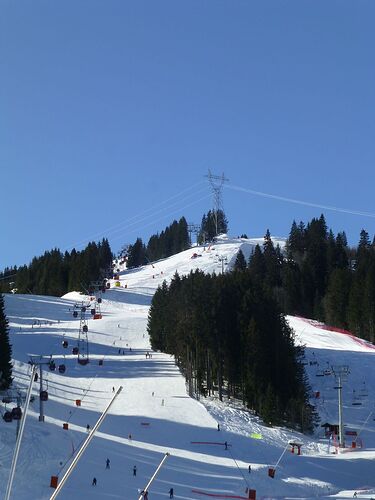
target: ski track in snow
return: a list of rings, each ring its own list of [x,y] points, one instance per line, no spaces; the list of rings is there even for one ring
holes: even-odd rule
[[[13,347],[15,385],[25,392],[29,379],[29,355],[52,355],[57,365],[64,363],[67,369],[64,374],[45,370],[44,379],[49,398],[45,405],[45,423],[39,422],[39,382],[33,385],[35,400],[30,406],[16,472],[12,499],[48,499],[53,491],[49,486],[51,476],[63,473],[87,434],[86,425],[93,426],[113,395],[112,387],[124,386],[102,425],[59,495],[60,499],[115,499],[136,500],[166,452],[171,453],[149,491],[149,500],[160,500],[168,497],[169,488],[173,486],[176,499],[198,499],[228,496],[246,497],[245,488],[256,489],[258,498],[352,498],[355,490],[360,498],[375,497],[375,430],[374,419],[375,383],[374,348],[348,335],[323,329],[321,325],[301,318],[287,317],[298,342],[306,346],[305,363],[312,390],[311,399],[320,412],[321,422],[337,422],[337,393],[334,375],[328,373],[333,365],[348,364],[350,373],[343,386],[344,416],[347,429],[359,431],[364,447],[335,454],[319,426],[314,436],[306,436],[289,429],[265,426],[259,418],[235,400],[221,402],[211,396],[197,401],[187,396],[185,382],[170,355],[156,352],[150,360],[145,354],[151,351],[146,329],[148,309],[155,289],[165,280],[169,282],[177,270],[180,276],[198,268],[208,272],[222,272],[219,258],[226,257],[230,269],[240,247],[247,259],[255,245],[263,239],[252,240],[223,238],[209,248],[197,247],[136,270],[120,270],[120,289],[111,281],[112,288],[103,295],[102,320],[89,320],[90,364],[79,366],[70,348],[77,343],[79,320],[72,317],[74,303],[89,299],[73,291],[62,298],[25,295],[5,295],[6,311],[10,324],[10,336]],[[0,498],[4,497],[15,440],[15,422],[7,423],[0,419]],[[302,443],[302,456],[290,453],[287,442],[292,439]],[[274,480],[268,476],[268,469],[278,463],[280,456]],[[111,461],[111,469],[104,469],[107,456]],[[62,339],[69,341],[68,350],[62,347]],[[99,480],[96,487],[90,485],[94,476]],[[63,422],[69,422],[69,430],[62,430]],[[135,464],[138,470],[136,478],[131,474]],[[81,407],[74,405],[81,398]],[[261,435],[261,439],[254,439],[254,434]]]

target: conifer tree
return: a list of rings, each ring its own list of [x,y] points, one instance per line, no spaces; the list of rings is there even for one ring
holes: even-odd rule
[[[236,260],[234,265],[234,269],[240,271],[241,271],[245,270],[247,266],[245,258],[243,253],[241,249],[240,249],[237,254]]]
[[[2,294],[0,294],[0,390],[4,390],[10,387],[12,380],[12,368],[11,357],[12,351],[9,339],[9,334],[8,321],[6,317],[5,312],[4,298]]]

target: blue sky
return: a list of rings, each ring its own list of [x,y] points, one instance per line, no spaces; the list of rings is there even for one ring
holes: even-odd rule
[[[1,0],[0,9],[0,104],[1,230],[0,267],[26,263],[49,248],[70,249],[107,236],[114,251],[141,236],[144,240],[184,214],[189,222],[199,223],[203,214],[213,206],[206,175],[209,168],[215,175],[223,172],[230,181],[222,195],[231,235],[263,236],[267,228],[276,236],[287,236],[293,219],[307,221],[323,212],[333,232],[345,230],[350,243],[356,244],[362,227],[374,235],[375,86],[374,27],[375,4],[372,0],[292,1],[191,0],[185,1],[66,0],[62,2]],[[358,215],[288,202],[233,189],[233,186],[324,206],[337,207],[370,214]]]

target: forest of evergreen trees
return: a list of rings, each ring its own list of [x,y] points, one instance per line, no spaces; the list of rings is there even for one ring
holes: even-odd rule
[[[61,296],[70,291],[86,291],[91,281],[102,279],[111,268],[113,256],[107,238],[98,243],[90,242],[85,249],[81,251],[74,250],[63,253],[57,249],[46,251],[41,257],[34,257],[29,265],[7,269],[0,276],[0,292],[16,291],[16,293],[29,293],[42,295]]]
[[[196,271],[185,277],[176,274],[169,285],[165,282],[155,293],[149,313],[148,327],[152,348],[175,355],[177,363],[187,380],[190,395],[209,395],[216,390],[221,400],[224,392],[229,397],[241,398],[246,405],[258,413],[266,423],[281,423],[290,425],[306,431],[312,430],[314,419],[313,409],[308,403],[308,391],[301,362],[303,351],[294,346],[292,333],[272,296],[263,286],[252,279],[249,272],[236,271],[218,276]]]
[[[335,236],[332,230],[328,230],[323,214],[321,217],[312,219],[308,224],[293,222],[287,243],[286,250],[283,254],[278,247],[274,247],[268,231],[265,237],[263,249],[256,247],[247,265],[242,257],[238,255],[236,267],[240,269],[246,268],[254,280],[260,283],[273,295],[282,311],[287,314],[298,315],[319,320],[336,327],[348,329],[357,335],[374,343],[375,339],[375,241],[370,241],[368,232],[361,230],[359,243],[356,248],[348,248],[346,234],[342,231]]]

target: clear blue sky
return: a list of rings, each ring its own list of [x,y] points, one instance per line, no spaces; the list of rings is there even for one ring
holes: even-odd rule
[[[0,4],[0,143],[1,195],[0,270],[8,265],[28,263],[32,257],[56,246],[65,250],[107,236],[114,251],[141,236],[147,243],[149,236],[184,214],[189,222],[198,223],[212,205],[208,183],[204,177],[209,167],[215,175],[224,172],[230,185],[321,205],[374,214],[375,106],[375,2],[371,0],[273,1],[227,0],[145,1],[107,0],[21,1],[2,0]],[[293,219],[307,221],[323,212],[334,232],[346,230],[350,243],[356,244],[362,227],[374,236],[374,217],[327,210],[260,196],[227,187],[223,197],[231,235],[263,236],[268,227],[273,235],[287,236]]]

